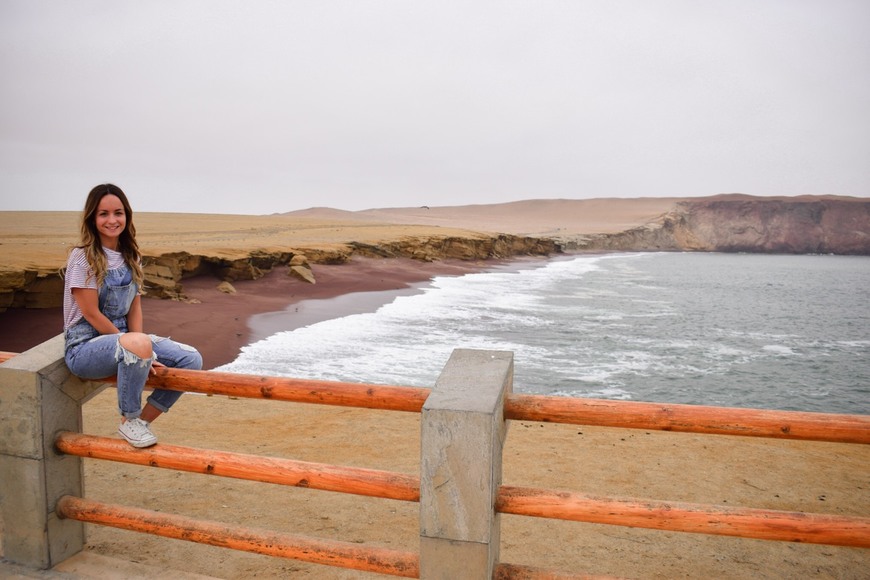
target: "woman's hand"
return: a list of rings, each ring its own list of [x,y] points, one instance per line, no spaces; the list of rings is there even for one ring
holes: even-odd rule
[[[152,362],[150,372],[151,374],[156,375],[157,373],[156,367],[165,368],[165,365],[156,360],[156,357]]]

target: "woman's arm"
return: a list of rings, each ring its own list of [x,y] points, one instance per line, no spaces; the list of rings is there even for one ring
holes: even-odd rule
[[[98,290],[89,288],[71,288],[72,295],[82,313],[82,315],[96,330],[102,334],[115,334],[120,332],[118,328],[99,310]]]
[[[137,294],[133,300],[126,317],[127,321],[128,331],[133,332],[143,332],[143,317],[141,305],[141,295]]]
[[[141,295],[136,295],[131,305],[127,315],[127,320],[128,330],[132,332],[143,332],[143,316],[141,304]],[[155,355],[152,360],[151,373],[156,375],[156,368],[165,366],[157,360]]]

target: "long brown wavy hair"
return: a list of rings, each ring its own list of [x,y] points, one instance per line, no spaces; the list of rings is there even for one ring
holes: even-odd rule
[[[118,249],[131,271],[133,280],[141,288],[143,284],[143,273],[141,265],[141,255],[136,238],[136,233],[133,221],[133,211],[125,194],[118,186],[111,184],[102,184],[93,188],[88,195],[82,215],[81,222],[81,240],[78,247],[84,250],[88,263],[96,278],[97,287],[101,286],[105,277],[108,266],[107,260],[96,225],[96,215],[98,207],[103,197],[107,195],[113,195],[119,198],[125,211],[126,225],[120,236]]]

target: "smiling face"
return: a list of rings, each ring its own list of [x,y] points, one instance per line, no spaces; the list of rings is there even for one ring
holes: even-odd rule
[[[110,249],[117,250],[119,245],[119,239],[125,228],[127,218],[124,206],[119,197],[108,193],[101,198],[94,217],[96,229],[103,246]]]

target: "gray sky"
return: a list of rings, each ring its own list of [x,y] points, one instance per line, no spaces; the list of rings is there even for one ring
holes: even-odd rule
[[[80,210],[91,186],[108,180],[124,188],[138,211],[269,213],[320,206],[354,210],[376,207],[493,203],[536,198],[696,196],[733,192],[763,195],[835,194],[870,197],[870,2],[838,0],[416,1],[100,0],[0,0],[0,210]]]

